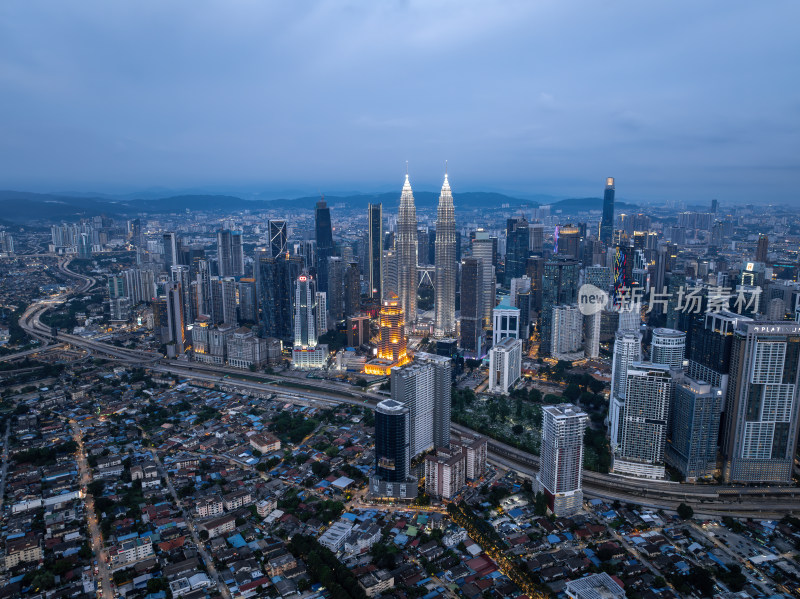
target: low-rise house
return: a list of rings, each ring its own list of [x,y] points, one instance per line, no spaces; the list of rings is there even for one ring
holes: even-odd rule
[[[235,529],[235,516],[231,515],[226,515],[226,516],[205,522],[199,525],[199,529],[208,531],[209,538],[213,538]]]
[[[293,555],[289,553],[287,553],[270,559],[268,563],[269,573],[271,577],[273,577],[281,575],[297,566],[297,562]]]
[[[206,518],[220,515],[224,513],[224,504],[222,499],[216,495],[200,498],[194,507],[199,517]]]
[[[224,495],[223,500],[225,510],[232,511],[248,505],[253,502],[252,495],[249,490],[240,490]]]
[[[111,548],[108,553],[112,565],[119,565],[126,564],[143,559],[153,555],[153,543],[141,538],[135,538],[123,542]]]
[[[281,446],[281,442],[274,434],[267,432],[257,433],[250,436],[249,443],[252,448],[264,454],[271,453],[280,450]]]
[[[257,506],[257,512],[260,517],[265,518],[273,511],[277,508],[277,500],[272,497],[268,497],[258,502]]]
[[[347,520],[342,519],[333,524],[319,539],[319,543],[334,552],[338,552],[344,545],[346,539],[352,530],[353,524]]]
[[[368,597],[375,597],[390,589],[394,586],[394,578],[387,570],[378,570],[365,574],[358,579],[359,584],[364,590]]]

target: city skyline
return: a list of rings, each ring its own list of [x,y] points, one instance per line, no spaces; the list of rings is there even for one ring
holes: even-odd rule
[[[795,201],[799,167],[790,159],[797,136],[797,79],[790,76],[799,43],[790,28],[800,10],[794,3],[777,3],[768,12],[755,5],[674,3],[644,7],[628,1],[601,7],[586,3],[579,11],[546,2],[513,4],[501,10],[476,4],[458,7],[447,3],[338,6],[324,1],[307,7],[213,5],[126,8],[86,1],[67,9],[50,6],[45,20],[34,2],[6,4],[0,36],[5,111],[0,120],[6,134],[0,144],[0,181],[5,189],[122,193],[161,189],[252,190],[285,196],[354,191],[390,191],[403,162],[410,159],[417,189],[437,189],[443,160],[448,159],[461,191],[484,190],[529,198],[541,194],[555,198],[597,196],[597,182],[612,174],[621,181],[618,199],[643,202],[664,200],[775,203]],[[31,55],[26,32],[33,30],[42,41]],[[447,103],[436,100],[441,84],[449,90]]]

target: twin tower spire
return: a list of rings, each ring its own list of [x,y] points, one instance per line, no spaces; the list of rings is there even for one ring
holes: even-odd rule
[[[435,247],[435,336],[440,338],[454,335],[456,330],[455,313],[456,249],[456,233],[453,198],[446,171],[438,203],[437,213]],[[416,208],[407,170],[401,196],[398,219],[396,246],[398,269],[398,295],[405,314],[407,329],[411,330],[413,324],[416,320],[417,290],[419,285],[417,269],[418,263],[417,249],[418,245]]]

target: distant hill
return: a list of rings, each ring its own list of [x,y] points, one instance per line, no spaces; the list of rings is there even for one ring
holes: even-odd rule
[[[245,210],[257,211],[275,209],[313,209],[319,197],[309,196],[290,199],[250,200],[231,195],[192,194],[143,199],[111,198],[100,195],[84,194],[77,196],[58,194],[41,194],[7,190],[0,192],[0,218],[6,222],[48,222],[104,215],[125,217],[141,213],[158,214],[189,211],[226,212]],[[534,200],[521,199],[498,193],[486,192],[464,192],[455,194],[454,198],[457,208],[466,209],[497,208],[507,203],[510,207],[536,207],[542,204]],[[397,191],[377,194],[357,194],[337,196],[325,196],[328,205],[344,204],[354,210],[366,209],[369,203],[382,203],[388,211],[396,210],[401,196]],[[549,203],[553,211],[559,210],[569,213],[602,209],[602,198],[572,198]],[[421,208],[433,208],[437,205],[439,192],[419,191],[414,193],[417,206]],[[617,201],[616,209],[634,209],[635,205]]]
[[[249,200],[227,195],[182,195],[152,199],[114,199],[90,195],[72,196],[57,194],[41,194],[6,190],[0,192],[0,214],[6,222],[53,221],[101,215],[129,216],[140,213],[168,213],[188,210],[229,212],[241,210],[298,209],[313,209],[319,197],[303,197],[291,199]],[[456,205],[462,208],[498,207],[504,204],[515,206],[538,206],[536,202],[512,197],[497,193],[477,192],[466,192],[455,195]],[[366,209],[368,203],[382,202],[390,211],[399,204],[399,193],[365,194],[341,196],[324,196],[329,205],[344,204],[353,209]],[[439,193],[420,191],[415,194],[415,201],[420,208],[436,207]]]

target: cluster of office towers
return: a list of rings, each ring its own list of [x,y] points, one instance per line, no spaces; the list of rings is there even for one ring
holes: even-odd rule
[[[425,490],[431,497],[453,499],[461,492],[467,481],[480,478],[485,470],[487,451],[487,439],[478,435],[461,435],[458,440],[451,439],[451,409],[452,359],[445,357],[417,351],[412,364],[391,370],[391,398],[378,403],[375,414],[375,438],[376,470],[370,481],[370,494],[376,497],[409,499],[417,496],[419,478],[425,477]]]
[[[697,314],[685,331],[657,328],[652,331],[649,356],[643,356],[642,333],[638,328],[617,331],[614,349],[609,418],[609,436],[614,451],[613,472],[624,475],[658,479],[666,478],[666,467],[673,467],[685,481],[719,478],[728,483],[789,483],[792,478],[792,466],[798,435],[798,374],[800,370],[800,325],[796,322],[757,319],[726,310]]]

